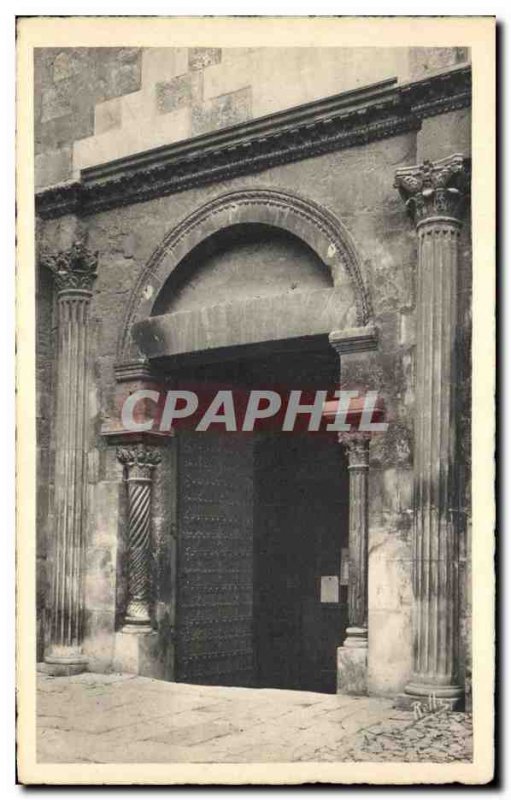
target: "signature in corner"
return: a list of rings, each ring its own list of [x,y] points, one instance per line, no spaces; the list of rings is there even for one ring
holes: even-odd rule
[[[425,716],[440,713],[440,712],[449,710],[449,703],[438,699],[434,693],[432,693],[427,697],[427,702],[419,701],[414,702],[412,706],[415,720],[416,722]]]

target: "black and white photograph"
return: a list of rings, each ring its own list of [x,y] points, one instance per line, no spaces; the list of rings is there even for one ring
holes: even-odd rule
[[[27,254],[18,268],[29,282],[18,289],[33,312],[33,339],[21,337],[19,359],[34,379],[34,504],[30,551],[18,509],[18,554],[34,623],[19,656],[33,687],[33,736],[25,732],[23,783],[108,783],[123,782],[176,783],[176,766],[188,769],[180,783],[273,783],[271,768],[287,764],[289,782],[342,782],[345,766],[359,783],[486,782],[492,775],[493,407],[477,399],[494,379],[492,204],[486,205],[488,226],[474,188],[494,154],[494,17],[436,18],[430,31],[414,17],[367,21],[343,19],[255,19],[72,18],[19,18],[18,70],[29,69],[30,82],[18,101],[29,119],[21,135],[34,154],[20,170],[27,178],[18,212]],[[486,148],[475,147],[475,102],[489,125]],[[474,434],[477,415],[485,416],[486,437]],[[222,778],[195,766],[223,767]],[[478,729],[484,752],[473,749]],[[474,323],[485,312],[491,324]]]

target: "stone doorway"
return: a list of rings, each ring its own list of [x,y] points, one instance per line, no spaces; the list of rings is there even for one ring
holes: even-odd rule
[[[175,680],[189,683],[265,687],[336,692],[336,650],[344,641],[347,622],[347,587],[340,578],[346,574],[348,546],[348,473],[344,455],[335,438],[322,434],[262,432],[256,433],[202,433],[180,432],[177,437],[178,465],[176,651]],[[338,367],[332,350],[326,342],[309,352],[279,353],[193,367],[193,377],[223,383],[226,387],[257,386],[261,378],[292,388],[330,388],[335,385]],[[186,382],[187,369],[180,376]]]

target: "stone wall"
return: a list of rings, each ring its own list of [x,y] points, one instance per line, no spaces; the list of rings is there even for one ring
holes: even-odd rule
[[[70,179],[83,168],[218,129],[392,77],[403,81],[418,78],[468,59],[468,51],[462,48],[226,48],[46,48],[35,50],[36,186],[45,187]]]

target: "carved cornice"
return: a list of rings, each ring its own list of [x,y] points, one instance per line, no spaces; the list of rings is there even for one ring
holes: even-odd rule
[[[459,153],[435,162],[427,161],[420,165],[398,169],[396,173],[394,185],[398,189],[412,219],[418,224],[432,217],[450,217],[457,220],[461,218],[470,187],[470,162]]]
[[[466,65],[400,87],[394,79],[338,95],[160,148],[83,170],[79,181],[61,185],[41,191],[36,197],[36,211],[41,218],[50,218],[69,213],[85,215],[174,193],[197,186],[220,181],[302,159],[419,129],[423,118],[469,106],[471,102],[471,68]]]
[[[80,215],[82,211],[82,186],[80,181],[70,181],[70,182],[59,184],[52,187],[36,193],[36,214],[43,219],[60,217],[69,214],[75,214]]]
[[[43,253],[40,257],[40,263],[52,272],[59,292],[66,292],[70,290],[77,290],[90,292],[97,275],[98,253],[90,251],[83,242],[77,241],[67,250],[54,253]]]

